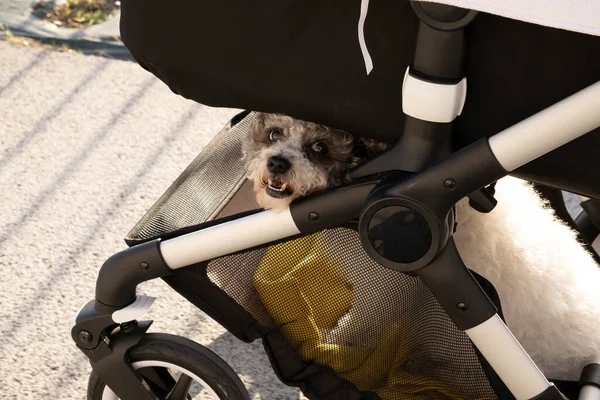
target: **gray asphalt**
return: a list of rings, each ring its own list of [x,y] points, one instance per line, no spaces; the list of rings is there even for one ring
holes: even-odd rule
[[[163,84],[134,63],[87,56],[20,47],[0,41],[0,289],[0,398],[5,399],[84,399],[90,367],[85,358],[75,347],[69,336],[70,319],[82,304],[93,297],[96,271],[106,258],[125,247],[122,238],[159,196],[237,110],[208,108],[176,96]],[[298,391],[280,384],[272,371],[260,343],[243,344],[159,280],[142,285],[141,291],[159,298],[147,316],[155,321],[151,331],[179,334],[207,346],[227,361],[242,378],[253,399],[299,399]]]
[[[32,0],[0,0],[0,9],[1,11],[17,15],[23,15],[21,16],[27,15],[30,11]]]
[[[73,28],[59,27],[50,22],[36,17],[31,14],[32,0],[0,0],[0,28],[9,30],[15,35],[44,40],[49,40],[55,43],[65,44],[87,54],[97,54],[108,55],[112,58],[131,60],[130,54],[120,41],[119,24],[119,17],[115,16],[100,24],[80,29]]]

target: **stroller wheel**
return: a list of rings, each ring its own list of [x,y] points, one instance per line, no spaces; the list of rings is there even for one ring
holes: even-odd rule
[[[158,399],[167,400],[218,399],[249,400],[250,397],[245,387],[235,372],[217,355],[208,349],[190,340],[177,336],[165,334],[146,334],[138,344],[130,349],[128,357],[133,366],[142,377],[146,385]],[[118,400],[117,396],[99,378],[92,370],[88,385],[88,400]]]

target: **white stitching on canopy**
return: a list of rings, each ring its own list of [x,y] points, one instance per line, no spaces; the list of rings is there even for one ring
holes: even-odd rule
[[[370,55],[366,45],[364,33],[364,26],[368,10],[369,0],[361,0],[361,11],[358,26],[358,34],[359,42],[365,65],[366,69],[367,75],[369,75],[373,68],[373,63]]]

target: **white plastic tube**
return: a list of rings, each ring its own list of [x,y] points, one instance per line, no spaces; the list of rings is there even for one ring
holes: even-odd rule
[[[462,111],[465,103],[467,91],[467,81],[465,77],[458,84],[442,84],[426,81],[410,75],[410,67],[407,67],[404,78],[402,92],[402,104],[403,112],[408,115],[421,120],[440,123],[447,123],[453,121]]]
[[[578,399],[581,400],[596,400],[600,399],[600,388],[590,385],[586,385],[581,388]]]
[[[533,398],[545,391],[551,385],[506,326],[497,313],[490,319],[475,327],[465,331],[476,346],[517,400],[524,400]]]
[[[583,135],[600,126],[600,81],[586,88],[544,110],[491,137],[489,143],[492,151],[505,170],[511,171]]]
[[[279,212],[270,210],[227,222],[161,242],[160,251],[167,265],[172,269],[176,269],[267,243],[295,235],[300,233],[291,215],[289,208]]]

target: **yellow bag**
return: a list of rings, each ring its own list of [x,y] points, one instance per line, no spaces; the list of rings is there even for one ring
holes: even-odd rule
[[[340,377],[353,383],[359,390],[376,392],[382,400],[423,398],[432,399],[457,399],[461,398],[443,383],[434,379],[409,373],[401,367],[406,360],[409,347],[401,346],[402,327],[397,324],[387,327],[381,341],[372,348],[324,343],[322,330],[334,328],[341,317],[351,309],[353,295],[348,283],[343,280],[332,260],[326,253],[321,237],[322,233],[312,235],[269,247],[254,276],[254,284],[261,300],[286,339],[302,358],[330,368]]]

